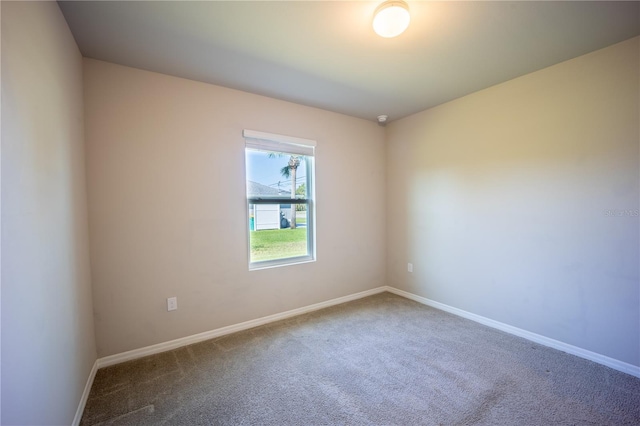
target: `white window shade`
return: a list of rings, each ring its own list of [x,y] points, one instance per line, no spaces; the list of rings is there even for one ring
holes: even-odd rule
[[[250,130],[244,129],[243,134],[247,148],[269,151],[282,152],[307,156],[313,156],[316,142],[312,140],[288,136],[274,134]]]

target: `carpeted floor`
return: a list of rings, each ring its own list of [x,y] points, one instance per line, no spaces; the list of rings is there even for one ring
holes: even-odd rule
[[[98,370],[82,420],[82,425],[482,425],[640,425],[640,379],[574,356],[536,344],[388,293],[378,295],[156,355]]]

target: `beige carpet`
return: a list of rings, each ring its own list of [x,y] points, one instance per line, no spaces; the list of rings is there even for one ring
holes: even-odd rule
[[[640,425],[640,380],[592,362],[527,341],[388,293],[378,295],[156,355],[98,370],[82,420],[82,425],[501,425]]]

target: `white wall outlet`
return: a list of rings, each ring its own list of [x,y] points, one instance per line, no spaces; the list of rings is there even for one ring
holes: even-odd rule
[[[412,263],[408,263],[407,268],[408,272],[412,273],[413,271],[413,265]]]
[[[177,305],[177,297],[171,297],[167,299],[167,310],[170,311],[177,310],[178,306]]]

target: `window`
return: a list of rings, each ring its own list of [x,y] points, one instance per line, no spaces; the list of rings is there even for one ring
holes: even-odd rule
[[[245,150],[246,172],[247,222],[249,246],[249,270],[306,262],[315,260],[314,225],[314,141],[253,131],[245,129],[244,134],[246,145]]]

